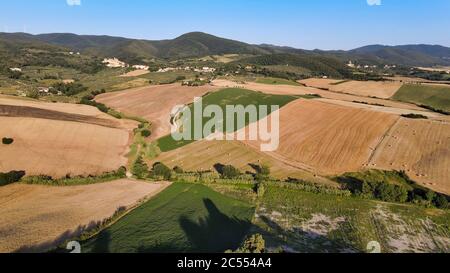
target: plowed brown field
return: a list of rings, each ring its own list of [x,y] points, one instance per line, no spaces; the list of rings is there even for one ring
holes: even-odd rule
[[[147,70],[134,70],[132,71],[131,71],[120,76],[121,77],[136,77],[148,74],[149,73],[151,72]]]
[[[57,178],[69,175],[73,176],[82,175],[96,175],[115,170],[127,163],[128,144],[131,139],[131,131],[136,124],[125,120],[117,120],[103,113],[92,107],[67,104],[51,104],[29,101],[6,99],[0,98],[0,138],[6,137],[13,138],[14,142],[10,145],[0,145],[0,172],[8,172],[14,170],[25,171],[27,175],[47,175]]]
[[[157,139],[166,135],[170,134],[170,115],[173,108],[177,105],[183,105],[192,103],[195,97],[200,97],[211,91],[217,90],[217,88],[209,86],[193,87],[182,86],[179,84],[173,84],[169,85],[151,86],[142,88],[132,89],[118,92],[103,94],[96,98],[97,101],[105,104],[110,107],[130,115],[143,117],[152,122],[152,135],[151,139]]]

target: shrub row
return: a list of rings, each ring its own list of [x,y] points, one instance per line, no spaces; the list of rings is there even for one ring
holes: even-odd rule
[[[445,209],[449,207],[449,197],[444,194],[438,193],[430,189],[420,186],[414,181],[410,179],[406,172],[402,171],[380,171],[382,176],[389,176],[399,183],[389,183],[385,181],[381,181],[380,177],[374,175],[370,176],[370,171],[365,174],[364,173],[346,174],[343,176],[337,178],[337,181],[341,183],[344,187],[352,192],[352,194],[366,198],[370,198],[388,202],[411,203],[426,206],[434,206],[438,208]]]
[[[41,175],[39,176],[33,176],[22,178],[21,182],[28,184],[36,184],[43,185],[60,186],[83,185],[99,183],[110,181],[112,180],[126,178],[126,173],[127,171],[125,167],[121,167],[117,170],[112,172],[107,172],[101,175],[97,176],[79,176],[71,177],[68,174],[65,178],[55,179],[50,176]]]

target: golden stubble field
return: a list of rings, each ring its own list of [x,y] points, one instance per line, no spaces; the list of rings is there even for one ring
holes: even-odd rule
[[[351,94],[361,96],[382,98],[383,99],[387,99],[391,97],[399,90],[402,85],[402,83],[394,81],[342,81],[342,82],[326,79],[313,79],[300,80],[299,82],[309,87],[324,88],[330,91]]]
[[[127,155],[132,135],[132,129],[136,126],[135,122],[114,119],[92,107],[68,104],[52,104],[39,102],[7,99],[2,98],[0,102],[0,137],[14,138],[14,142],[10,145],[0,145],[0,172],[8,172],[12,170],[23,170],[28,175],[47,175],[57,178],[69,175],[73,176],[84,175],[96,175],[115,170],[127,164]]]
[[[284,107],[280,111],[280,144],[278,150],[268,153],[275,157],[300,167],[315,170],[324,175],[335,175],[350,171],[362,170],[377,146],[381,141],[386,133],[399,118],[398,116],[381,112],[351,107],[336,105],[313,100],[305,100],[301,99],[293,102]],[[260,141],[247,141],[246,143],[256,149],[260,147]]]
[[[126,77],[124,78],[132,77],[136,77],[148,74],[149,73],[151,72],[147,70],[134,70],[129,72],[128,72],[122,75],[119,76],[122,77]]]
[[[96,99],[97,101],[105,104],[110,107],[130,115],[139,116],[144,118],[152,122],[152,134],[151,139],[154,140],[164,136],[170,134],[170,115],[173,108],[177,105],[184,105],[193,103],[195,97],[201,97],[207,93],[217,90],[219,88],[210,86],[192,87],[182,86],[179,84],[152,86],[99,95]]]
[[[401,109],[407,111],[414,111],[424,113],[427,115],[433,115],[434,113],[425,110],[415,105],[411,104],[393,101],[384,99],[368,97],[323,90],[318,88],[301,86],[283,85],[274,85],[255,83],[254,82],[238,83],[227,80],[215,80],[212,84],[217,87],[227,88],[228,87],[238,87],[261,92],[268,94],[287,95],[302,95],[315,94],[319,95],[323,98],[337,103],[346,102],[352,103],[362,107],[365,105],[355,102],[363,102],[370,106],[371,105],[382,105],[386,108],[392,108]],[[322,79],[327,82],[336,82],[336,80],[328,80]]]
[[[111,217],[117,209],[123,207],[128,208],[132,207],[142,199],[154,196],[171,184],[165,182],[157,183],[149,183],[123,179],[111,182],[82,186],[63,186],[59,187],[35,185],[14,184],[0,187],[0,213],[1,217],[0,226],[0,252],[12,252],[16,251],[35,252],[44,251],[78,235],[91,224]]]
[[[437,191],[450,194],[450,123],[437,121],[421,120],[401,119],[389,132],[369,163],[370,168],[405,170],[411,178],[425,186]]]
[[[180,166],[186,171],[215,171],[214,164],[232,165],[238,168],[243,172],[247,172],[256,173],[250,164],[260,165],[264,164],[270,167],[272,176],[279,179],[295,178],[308,180],[313,182],[335,186],[336,184],[329,180],[316,175],[313,173],[300,168],[272,157],[269,155],[251,147],[240,141],[209,141],[203,140],[188,145],[176,150],[162,154],[151,163],[162,162],[166,164],[170,167]]]

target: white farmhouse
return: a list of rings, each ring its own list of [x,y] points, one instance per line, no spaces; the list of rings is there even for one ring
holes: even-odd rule
[[[124,62],[123,62],[116,58],[105,58],[103,61],[104,65],[105,63],[107,67],[112,68],[128,67],[128,65]]]
[[[137,70],[149,70],[149,66],[143,65],[134,65],[131,67]]]
[[[38,92],[42,94],[49,94],[50,89],[47,87],[38,87]]]

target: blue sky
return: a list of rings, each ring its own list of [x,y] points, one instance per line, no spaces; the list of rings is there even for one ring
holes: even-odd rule
[[[186,32],[201,31],[224,37],[257,44],[266,43],[309,49],[348,49],[370,44],[385,44],[392,45],[418,43],[439,44],[450,47],[450,0],[13,0],[1,0],[0,5],[0,31],[37,33],[68,32],[80,34],[100,34],[157,40],[174,38]]]

